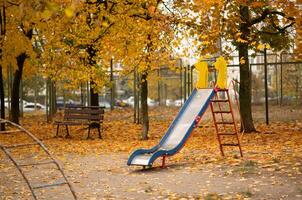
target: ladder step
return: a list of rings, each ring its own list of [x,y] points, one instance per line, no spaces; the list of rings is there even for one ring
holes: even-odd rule
[[[233,135],[237,135],[237,133],[220,133],[216,134],[218,135],[221,136],[219,135],[224,136]]]
[[[216,124],[234,124],[234,122],[229,122],[223,121],[225,122],[216,122]]]
[[[213,111],[213,113],[217,114],[218,113],[231,113],[231,111]]]
[[[9,149],[13,148],[24,147],[36,145],[39,145],[39,143],[27,143],[25,144],[19,144],[7,146],[4,146],[4,148]]]
[[[224,102],[228,102],[230,100],[226,99],[220,99],[216,100],[211,100],[211,102],[215,103]]]
[[[32,163],[22,164],[18,164],[18,166],[22,167],[29,166],[44,165],[55,163],[54,161],[46,161],[42,162]]]
[[[215,91],[220,92],[227,92],[229,90],[227,89],[218,89]]]
[[[34,189],[38,189],[50,187],[53,187],[63,185],[68,183],[66,182],[60,182],[58,183],[50,184],[40,185],[32,187]]]
[[[221,146],[239,146],[239,144],[229,143],[223,143],[225,144],[221,144]]]

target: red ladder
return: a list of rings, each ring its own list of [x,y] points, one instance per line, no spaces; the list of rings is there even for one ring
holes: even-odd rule
[[[237,128],[231,103],[229,94],[228,89],[215,89],[215,96],[211,101],[210,105],[216,131],[220,149],[222,156],[224,156],[223,146],[238,146],[240,152],[240,156],[243,157],[243,155],[241,147]],[[222,143],[222,138],[223,136],[227,137],[228,136],[232,137],[231,136],[235,137],[235,142],[226,143]],[[226,115],[231,115],[231,120],[225,120]],[[221,99],[219,94],[224,94],[224,95],[223,99],[222,97]],[[222,109],[222,106],[227,107],[229,108],[226,108]],[[223,127],[223,132],[221,129],[221,124]],[[217,115],[220,115],[220,121],[219,119]],[[230,130],[230,128],[232,129],[234,130]]]

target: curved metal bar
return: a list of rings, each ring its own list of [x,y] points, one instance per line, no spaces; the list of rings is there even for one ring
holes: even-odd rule
[[[31,192],[34,199],[37,200],[37,196],[36,196],[32,187],[29,181],[21,169],[18,165],[16,161],[15,160],[6,149],[4,146],[0,145],[0,147],[6,155],[12,162],[18,170],[24,179],[28,186]]]
[[[25,129],[21,126],[17,124],[12,122],[5,119],[0,119],[0,123],[6,123],[11,125],[21,130],[26,134],[40,146],[44,151],[47,155],[53,162],[56,166],[59,171],[66,182],[74,199],[76,200],[78,199],[74,190],[72,186],[64,173],[62,168],[56,160],[50,153],[49,151],[41,141],[31,133]],[[29,181],[24,174],[18,164],[3,145],[0,145],[1,148],[5,153],[8,157],[13,163],[21,174],[28,186],[35,200],[36,198],[37,200],[36,194],[35,196],[34,190]]]

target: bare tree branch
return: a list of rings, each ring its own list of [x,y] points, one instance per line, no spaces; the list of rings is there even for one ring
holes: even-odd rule
[[[8,4],[12,6],[18,6],[22,3],[19,3],[21,2],[17,3],[11,1],[7,1]]]
[[[260,16],[256,17],[253,19],[252,19],[248,22],[251,26],[261,22],[265,20],[267,18],[272,15],[278,15],[284,17],[289,20],[293,21],[296,19],[293,17],[287,17],[285,13],[278,11],[267,9],[265,9]]]

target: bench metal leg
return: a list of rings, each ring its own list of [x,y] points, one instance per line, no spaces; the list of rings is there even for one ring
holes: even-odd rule
[[[98,125],[98,128],[99,138],[102,139],[100,127],[100,125]]]
[[[58,137],[59,131],[59,127],[60,125],[58,123],[57,128],[56,137]]]
[[[70,136],[69,134],[68,125],[65,125],[67,133],[66,137],[65,135],[66,138]]]
[[[88,134],[87,139],[90,139],[90,132],[91,126],[89,124],[88,130]]]

